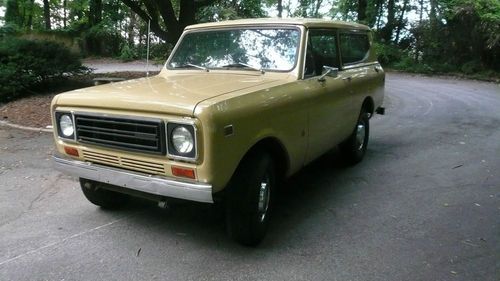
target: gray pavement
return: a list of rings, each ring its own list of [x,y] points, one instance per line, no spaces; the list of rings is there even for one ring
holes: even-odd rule
[[[447,79],[416,77],[399,74],[388,74],[386,86],[387,115],[373,117],[371,124],[371,138],[366,158],[357,166],[345,168],[338,162],[336,151],[326,155],[289,180],[277,203],[270,231],[261,246],[255,249],[242,247],[229,240],[224,233],[223,219],[207,205],[179,204],[168,210],[160,209],[151,203],[137,199],[124,209],[117,211],[104,211],[87,202],[81,193],[77,181],[53,170],[50,159],[53,149],[51,135],[0,127],[0,280],[377,280],[465,280],[500,281],[500,117],[500,88],[497,84]]]
[[[154,61],[150,61],[148,65],[145,60],[140,60],[128,62],[124,62],[117,60],[90,60],[88,59],[83,62],[84,66],[91,68],[93,73],[99,73],[122,72],[145,72],[149,71],[151,72],[160,71],[164,64],[158,64]]]

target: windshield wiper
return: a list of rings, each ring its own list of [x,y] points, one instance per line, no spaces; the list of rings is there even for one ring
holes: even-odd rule
[[[261,74],[263,74],[265,73],[264,69],[260,68],[260,69],[245,63],[240,62],[236,62],[231,64],[225,65],[222,67],[232,67],[245,68],[249,68],[249,69],[261,72]]]
[[[185,64],[178,66],[174,67],[177,68],[181,68],[192,67],[197,68],[203,70],[207,72],[209,72],[209,69],[206,67],[190,63],[185,63]]]

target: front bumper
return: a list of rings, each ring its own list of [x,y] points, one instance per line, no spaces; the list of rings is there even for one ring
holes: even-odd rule
[[[109,184],[156,195],[207,203],[213,203],[212,188],[210,184],[184,182],[173,179],[169,179],[162,177],[148,175],[130,171],[77,160],[63,158],[57,155],[53,157],[55,168],[64,173],[81,178]]]

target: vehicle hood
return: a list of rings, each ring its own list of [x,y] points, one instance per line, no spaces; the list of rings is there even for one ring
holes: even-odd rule
[[[213,97],[237,91],[245,93],[276,85],[277,79],[260,75],[213,73],[166,75],[161,74],[153,77],[136,79],[75,90],[58,95],[56,106],[62,106],[127,110],[192,116],[197,104]]]

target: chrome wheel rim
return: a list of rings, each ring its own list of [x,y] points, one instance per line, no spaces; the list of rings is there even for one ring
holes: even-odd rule
[[[269,178],[267,177],[261,181],[260,186],[259,193],[258,206],[258,210],[260,221],[262,222],[265,220],[269,206],[270,196],[270,187]]]
[[[357,126],[356,133],[356,147],[358,151],[363,149],[365,141],[365,139],[366,131],[364,122],[360,122]]]

